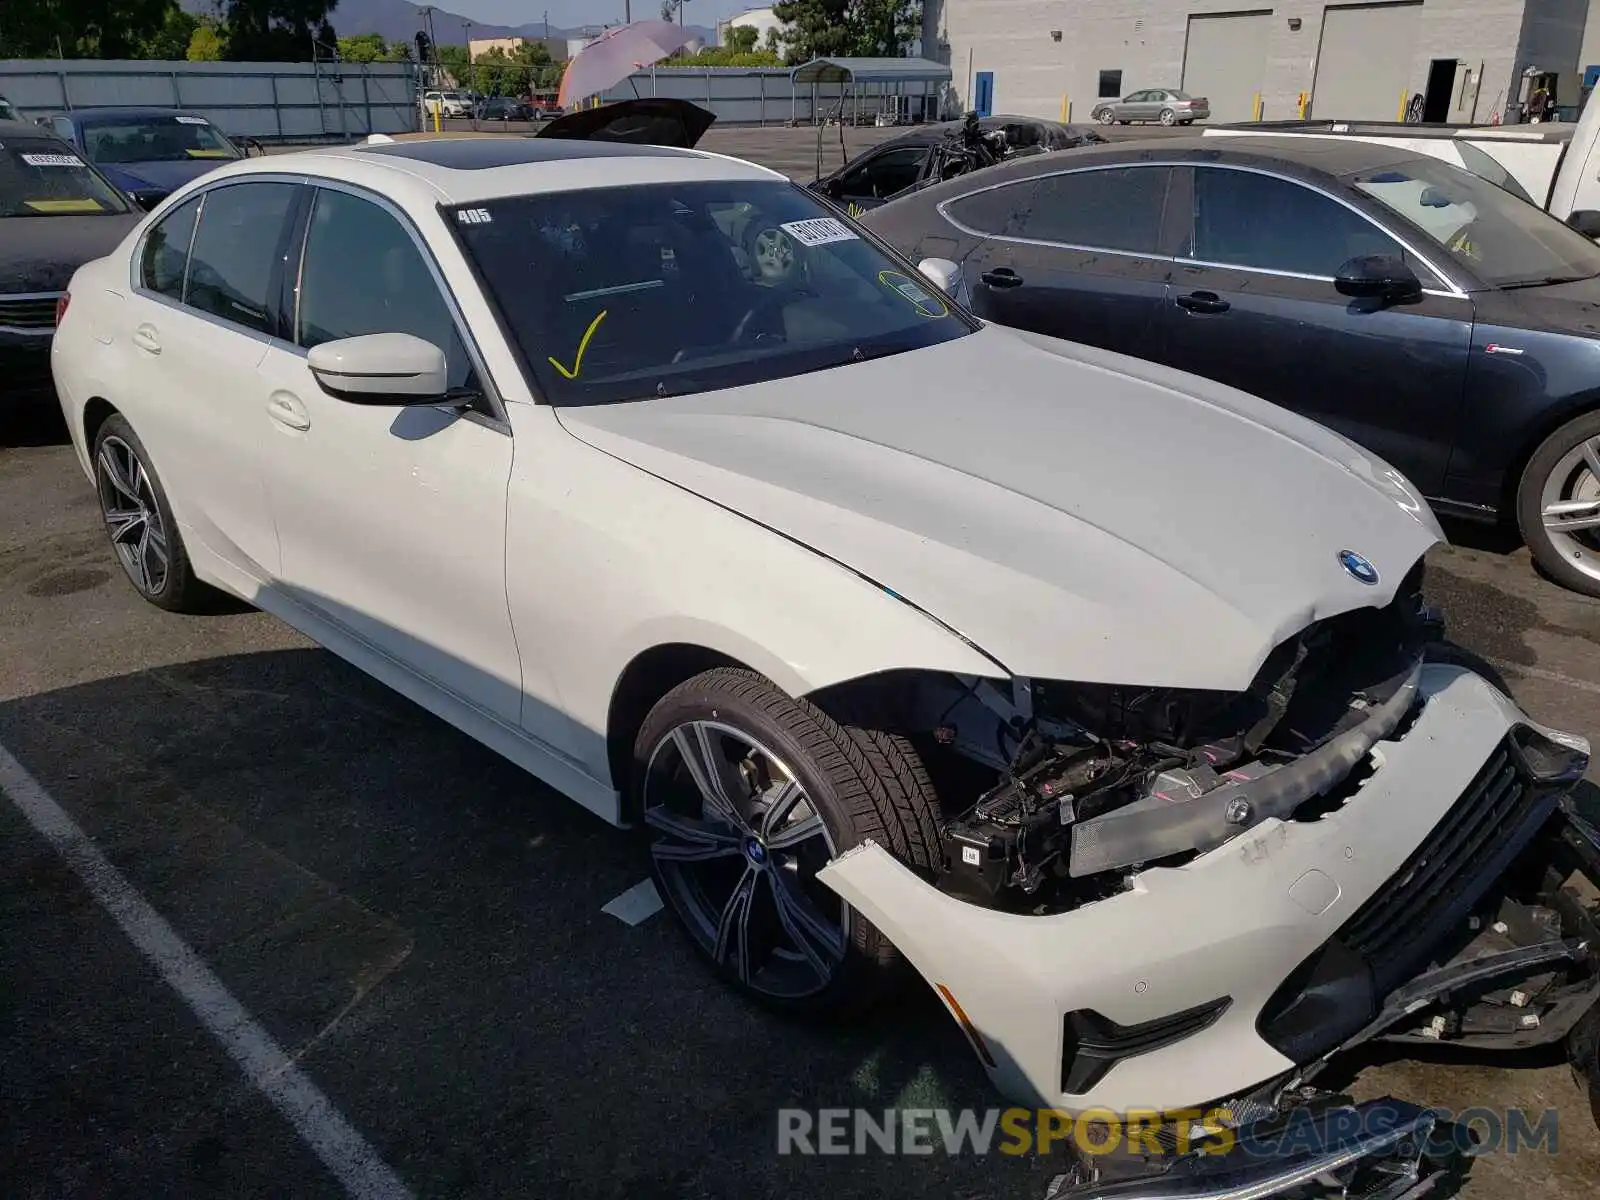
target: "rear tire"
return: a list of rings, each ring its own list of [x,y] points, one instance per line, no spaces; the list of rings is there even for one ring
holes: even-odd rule
[[[1600,597],[1600,412],[1589,412],[1574,419],[1553,432],[1532,454],[1519,482],[1515,507],[1518,527],[1538,566],[1556,583],[1586,595]]]
[[[175,612],[202,612],[215,594],[195,577],[167,497],[144,446],[125,418],[115,413],[101,424],[94,437],[92,463],[103,517],[114,551],[130,582],[144,599],[160,608]]]
[[[1171,127],[1176,123],[1176,114],[1174,110],[1168,108],[1162,110],[1159,116],[1160,125]]]
[[[763,676],[744,669],[721,668],[701,674],[672,690],[655,705],[636,738],[630,796],[650,838],[650,869],[662,898],[702,958],[732,987],[765,1006],[798,1015],[835,1017],[864,1011],[895,990],[908,976],[898,952],[884,935],[814,877],[827,861],[871,839],[924,878],[931,878],[939,861],[938,808],[934,788],[917,753],[905,739],[883,731],[842,725],[807,700],[792,698]]]

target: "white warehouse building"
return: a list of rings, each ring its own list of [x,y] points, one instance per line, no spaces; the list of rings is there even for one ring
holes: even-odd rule
[[[952,68],[953,85],[963,106],[989,112],[1089,121],[1097,101],[1148,88],[1177,88],[1210,99],[1213,121],[1293,119],[1304,116],[1377,120],[1401,119],[1408,107],[1427,120],[1466,122],[1515,119],[1535,72],[1552,77],[1558,106],[1575,108],[1588,64],[1600,62],[1600,1],[1586,42],[1592,0],[1400,0],[1372,3],[1336,3],[1317,0],[1043,0],[925,0],[922,42]]]

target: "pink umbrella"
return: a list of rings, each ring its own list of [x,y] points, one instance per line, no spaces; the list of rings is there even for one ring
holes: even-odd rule
[[[680,49],[695,38],[680,25],[657,20],[643,20],[610,29],[584,48],[570,60],[562,78],[558,102],[564,109],[585,98],[599,94],[625,80],[638,68],[652,64]]]

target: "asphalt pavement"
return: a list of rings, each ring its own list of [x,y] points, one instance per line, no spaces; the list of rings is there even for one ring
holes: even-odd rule
[[[133,945],[127,908],[113,911],[14,804],[0,802],[0,1154],[7,1196],[336,1196],[344,1190],[315,1149],[317,1133],[340,1121],[416,1196],[967,1198],[1036,1197],[1060,1161],[976,1155],[801,1157],[776,1153],[779,1108],[994,1107],[997,1101],[956,1029],[924,992],[849,1030],[798,1025],[754,1010],[711,982],[664,916],[629,926],[601,909],[645,875],[638,841],[601,823],[455,731],[263,614],[235,604],[203,617],[170,616],[140,602],[119,574],[58,416],[0,412],[0,742],[284,1058],[267,1074],[304,1080],[325,1101],[310,1132],[291,1123],[228,1055],[242,1021],[184,1003],[179,970]],[[1600,734],[1600,602],[1569,595],[1536,576],[1525,552],[1481,530],[1451,529],[1459,544],[1432,556],[1430,592],[1450,615],[1455,639],[1484,657],[1536,718],[1592,736]],[[1365,1058],[1350,1087],[1359,1096],[1395,1095],[1452,1108],[1559,1110],[1558,1152],[1478,1158],[1468,1200],[1589,1200],[1600,1177],[1600,1135],[1565,1065],[1548,1055],[1513,1062],[1435,1055],[1429,1061]],[[710,148],[759,157],[797,175],[816,145],[812,130],[713,130]],[[845,130],[851,146],[892,131]]]

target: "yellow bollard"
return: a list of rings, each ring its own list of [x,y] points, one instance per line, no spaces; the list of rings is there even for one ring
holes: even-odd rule
[[[434,131],[437,133],[442,131],[442,100],[434,109],[433,113],[434,117]]]
[[[1397,109],[1396,122],[1404,122],[1407,104],[1407,91],[1403,88],[1399,96]]]
[[[1298,98],[1298,115],[1300,119],[1305,119],[1310,97],[1308,92],[1300,92]]]
[[[1259,92],[1254,94],[1252,120],[1258,122],[1262,119],[1263,113],[1263,105],[1262,96]]]
[[[1064,94],[1061,101],[1060,118],[1061,123],[1070,123],[1071,106],[1069,97]]]

